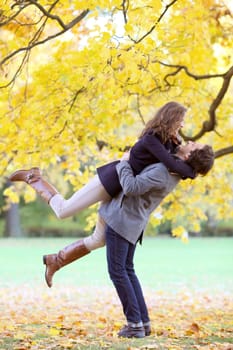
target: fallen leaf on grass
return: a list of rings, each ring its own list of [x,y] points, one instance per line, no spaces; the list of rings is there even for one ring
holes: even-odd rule
[[[60,334],[60,330],[56,328],[50,328],[48,334],[52,336],[56,336]]]
[[[142,345],[144,346],[140,347],[140,350],[142,349],[143,350],[154,350],[159,349],[159,346],[156,344],[148,344],[146,345]]]
[[[124,350],[128,344],[128,350],[182,350],[186,348],[187,336],[191,338],[190,349],[203,350],[233,350],[232,344],[222,343],[224,339],[229,339],[232,327],[232,307],[233,302],[230,296],[223,297],[222,295],[207,298],[198,291],[195,296],[194,291],[179,294],[148,292],[146,297],[150,312],[152,326],[152,337],[148,338],[143,341],[143,346],[139,346],[129,340],[118,339],[117,333],[125,322],[120,304],[113,288],[107,289],[101,288],[101,298],[98,297],[99,293],[93,293],[93,290],[78,288],[78,301],[77,300],[77,289],[71,287],[65,294],[64,287],[47,293],[30,287],[17,290],[11,288],[1,289],[0,310],[0,329],[1,349],[10,344],[9,349],[20,350],[31,350],[72,349],[83,348],[98,349],[116,348],[121,349],[121,344],[124,344]],[[195,318],[198,322],[193,322],[187,328],[187,321]],[[157,342],[151,342],[153,336]]]
[[[197,323],[192,323],[188,329],[187,329],[185,333],[187,336],[196,335],[194,336],[199,336],[200,328]]]

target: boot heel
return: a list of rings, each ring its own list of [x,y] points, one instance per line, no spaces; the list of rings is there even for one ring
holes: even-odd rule
[[[46,262],[46,255],[44,255],[43,258],[43,262],[46,266],[47,265]]]

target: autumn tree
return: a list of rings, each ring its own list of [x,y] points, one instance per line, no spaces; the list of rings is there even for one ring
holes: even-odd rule
[[[9,1],[1,0],[0,20],[1,76],[1,101],[0,166],[2,175],[6,176],[17,168],[39,166],[44,169],[54,166],[65,172],[65,181],[70,181],[75,190],[85,182],[98,165],[119,157],[124,148],[133,144],[146,121],[153,116],[156,109],[169,100],[176,100],[189,108],[182,134],[184,140],[193,140],[211,144],[215,151],[216,161],[213,171],[205,178],[199,178],[194,181],[183,181],[177,190],[164,201],[167,210],[160,209],[165,220],[171,219],[175,234],[182,235],[184,223],[188,230],[199,230],[200,221],[206,219],[209,214],[217,219],[228,218],[232,213],[232,155],[233,151],[232,136],[233,127],[232,82],[233,68],[232,64],[233,20],[231,0],[169,0],[165,1],[145,0],[82,1],[78,0],[23,0]],[[15,195],[22,187],[14,187],[6,192],[13,201]],[[24,195],[31,196],[30,188],[23,187]],[[153,216],[152,222],[158,220]]]

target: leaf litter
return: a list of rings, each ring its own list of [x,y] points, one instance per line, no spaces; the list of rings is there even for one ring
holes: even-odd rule
[[[34,350],[49,349],[53,350],[72,349],[76,350],[83,349],[151,350],[155,349],[168,350],[192,349],[205,350],[233,350],[233,301],[232,294],[222,291],[216,294],[206,291],[181,289],[176,292],[155,291],[150,289],[144,289],[152,324],[152,336],[137,340],[119,339],[117,335],[119,330],[125,323],[119,301],[113,288],[109,287],[84,287],[78,288],[73,286],[65,287],[54,287],[49,290],[45,287],[24,285],[15,287],[11,286],[0,288],[0,350]]]

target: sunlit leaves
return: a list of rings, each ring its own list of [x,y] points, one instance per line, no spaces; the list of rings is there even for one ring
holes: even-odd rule
[[[18,203],[19,201],[19,199],[17,195],[12,187],[8,187],[10,188],[5,189],[3,194],[8,197],[10,198],[8,199],[10,199],[12,203]]]
[[[10,85],[1,91],[0,156],[0,168],[3,175],[22,167],[39,166],[44,169],[57,165],[75,189],[84,184],[95,171],[96,166],[120,157],[122,150],[135,142],[145,122],[152,117],[158,107],[170,100],[181,102],[189,108],[185,122],[184,134],[191,137],[201,129],[204,121],[209,119],[209,109],[223,83],[222,78],[196,79],[195,75],[223,74],[230,68],[232,57],[232,33],[229,29],[232,23],[232,14],[223,1],[205,0],[197,2],[182,0],[176,1],[169,7],[170,2],[154,1],[150,0],[129,2],[103,0],[99,1],[61,0],[53,7],[45,0],[23,7],[23,3],[11,7],[7,1],[1,1],[1,29],[0,38],[1,60],[13,54],[1,67],[0,86]],[[163,213],[164,218],[171,219],[174,228],[184,224],[186,230],[198,230],[201,221],[207,219],[207,208],[217,219],[226,217],[231,210],[232,176],[232,156],[228,155],[223,160],[217,159],[214,169],[206,178],[183,182],[165,202],[170,204]],[[203,136],[199,141],[212,144],[215,150],[232,145],[232,89],[230,87],[216,111],[216,125],[215,130]],[[65,32],[42,45],[37,45],[30,50],[16,51],[55,35],[87,8],[91,10],[82,20]],[[104,141],[108,146],[100,150],[97,141]],[[189,75],[185,69],[179,70],[175,65],[185,66],[194,77]],[[43,11],[39,8],[37,4],[43,5]],[[11,17],[20,11],[16,18]]]

